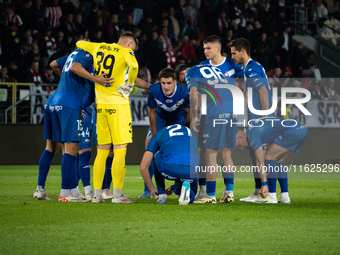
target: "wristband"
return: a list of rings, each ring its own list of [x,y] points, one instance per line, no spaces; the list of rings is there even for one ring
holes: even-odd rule
[[[261,182],[261,186],[265,186],[268,185],[268,181],[264,181],[266,182]]]

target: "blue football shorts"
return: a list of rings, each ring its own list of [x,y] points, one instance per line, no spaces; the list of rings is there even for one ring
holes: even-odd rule
[[[295,152],[299,152],[302,146],[306,140],[308,136],[308,131],[304,124],[299,124],[299,125],[293,128],[288,128],[283,131],[283,132],[273,143],[279,146]]]
[[[52,113],[53,115],[54,106],[45,105],[44,114],[44,139],[47,140],[51,140],[53,139],[52,132],[53,128],[52,121]]]
[[[211,149],[230,148],[231,150],[235,148],[236,138],[237,125],[235,123],[237,122],[237,118],[234,114],[226,113],[224,114],[216,115],[214,116],[206,117],[203,126],[203,138],[199,140],[199,147],[205,149]],[[232,120],[233,125],[230,124]]]
[[[82,119],[81,110],[79,110],[63,106],[58,105],[54,105],[54,109],[52,114],[53,138],[52,140],[61,143],[77,143],[81,142],[82,136]]]

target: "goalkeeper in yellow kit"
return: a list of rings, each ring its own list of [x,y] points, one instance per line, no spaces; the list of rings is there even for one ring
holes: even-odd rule
[[[78,41],[76,45],[79,48],[89,52],[93,55],[95,73],[96,77],[106,72],[108,78],[114,78],[114,84],[108,84],[106,87],[95,84],[97,119],[97,128],[98,148],[93,170],[94,192],[94,197],[92,201],[94,203],[104,202],[101,191],[105,170],[105,165],[111,145],[114,144],[114,159],[112,165],[112,176],[114,197],[112,203],[135,203],[124,197],[122,193],[125,175],[125,160],[127,144],[132,142],[132,127],[129,101],[128,97],[133,88],[133,85],[138,73],[138,64],[133,52],[137,47],[137,40],[134,34],[130,32],[124,32],[120,37],[118,42],[113,44],[101,43],[94,43],[83,41]],[[128,79],[125,83],[125,75],[128,71]]]

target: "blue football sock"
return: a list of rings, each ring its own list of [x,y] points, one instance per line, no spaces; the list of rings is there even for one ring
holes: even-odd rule
[[[255,190],[260,190],[261,188],[261,183],[258,173],[255,171],[253,172],[254,176],[255,186]],[[249,154],[251,158],[252,162],[252,165],[255,166],[256,166],[256,159],[254,150],[250,148],[249,150]]]
[[[199,175],[199,186],[205,186],[206,184],[206,172],[201,171],[207,167],[205,165],[201,165],[200,163],[199,170],[200,168]]]
[[[64,189],[71,189],[76,188],[78,183],[77,178],[77,157],[66,153],[65,152],[62,158],[61,167],[62,183],[61,188]]]
[[[288,192],[288,174],[284,168],[284,166],[282,162],[279,162],[275,164],[280,168],[278,175],[278,179],[281,189],[281,193]]]
[[[89,165],[91,157],[91,151],[87,151],[77,156],[79,157],[78,168],[78,172],[82,181],[84,187],[89,186],[90,184],[90,169]]]
[[[42,154],[39,163],[39,171],[38,182],[38,186],[45,186],[45,184],[50,167],[52,159],[54,156],[55,155],[51,152],[47,150],[45,150]]]
[[[151,181],[154,175],[154,164],[152,161],[148,169],[150,175]],[[144,182],[144,192],[150,192],[146,184]]]
[[[206,184],[206,191],[208,196],[215,196],[216,188],[216,181],[207,181]]]
[[[275,160],[266,160],[264,161],[266,168],[267,166],[267,171],[268,187],[269,193],[276,193],[276,184],[278,176],[278,172],[274,170],[276,165]]]
[[[167,193],[165,191],[165,180],[164,178],[158,170],[155,164],[154,166],[154,174],[157,188],[159,195]]]
[[[233,171],[232,173],[227,172],[223,172],[224,182],[224,183],[226,187],[226,191],[233,191],[234,179],[234,175]]]
[[[110,191],[110,187],[112,180],[112,175],[111,171],[112,167],[113,157],[107,157],[106,164],[106,168],[104,177],[102,187],[102,189],[109,189]]]

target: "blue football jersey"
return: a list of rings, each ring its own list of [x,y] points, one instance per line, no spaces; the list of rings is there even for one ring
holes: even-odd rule
[[[253,90],[252,95],[252,99],[253,107],[258,110],[262,110],[261,102],[260,100],[260,96],[257,90],[264,86],[267,89],[268,93],[269,105],[269,109],[271,108],[272,104],[272,93],[270,87],[265,70],[261,64],[251,59],[250,59],[246,65],[244,73],[244,77],[246,84],[247,91],[250,86]],[[255,119],[263,117],[260,115],[256,115],[250,112],[248,107],[248,119]],[[269,116],[273,116],[271,113]]]
[[[236,77],[244,77],[244,68],[241,64],[237,65],[233,59],[226,57],[225,57],[224,61],[219,65],[213,65],[211,62],[211,60],[206,60],[201,62],[200,65],[208,65],[213,66],[219,68],[226,77],[231,78],[230,81],[229,79],[230,84],[235,85]]]
[[[172,164],[197,166],[199,163],[199,159],[197,153],[197,140],[195,135],[191,135],[190,129],[181,125],[177,124],[164,128],[155,134],[151,139],[147,147],[146,151],[151,151],[154,155],[160,153],[163,163],[168,164]]]
[[[93,102],[94,96],[94,83],[75,74],[70,70],[72,63],[77,62],[81,64],[84,69],[91,73],[94,73],[93,66],[93,59],[92,55],[85,51],[81,50],[74,50],[68,57],[64,57],[57,60],[58,66],[62,68],[63,70],[58,87],[54,94],[55,96],[53,102],[54,105],[59,105],[79,110],[84,109]]]
[[[185,115],[185,108],[190,108],[189,94],[188,89],[185,85],[180,83],[176,84],[176,88],[174,94],[170,96],[165,95],[161,87],[161,83],[159,82],[149,86],[149,92],[147,106],[153,109],[157,109],[157,116],[167,121],[168,122],[172,122],[176,121]]]
[[[55,93],[53,93],[48,99],[46,102],[46,106],[52,106],[53,105],[53,101],[55,96]]]
[[[252,121],[250,126],[248,126],[245,130],[249,143],[250,147],[255,151],[263,145],[268,144],[272,142],[280,136],[284,131],[298,129],[302,124],[298,122],[293,120],[288,120],[283,118],[269,117],[264,118],[260,118]],[[284,125],[280,124],[285,119]],[[290,127],[284,127],[288,125]]]
[[[223,88],[216,88],[216,84],[224,84],[231,85],[229,79],[225,77],[221,70],[216,67],[208,65],[197,65],[190,68],[185,74],[185,78],[188,88],[192,86],[196,87],[201,94],[207,94],[207,116],[211,116],[218,115],[222,113],[233,113],[233,99],[232,94],[229,89]]]

